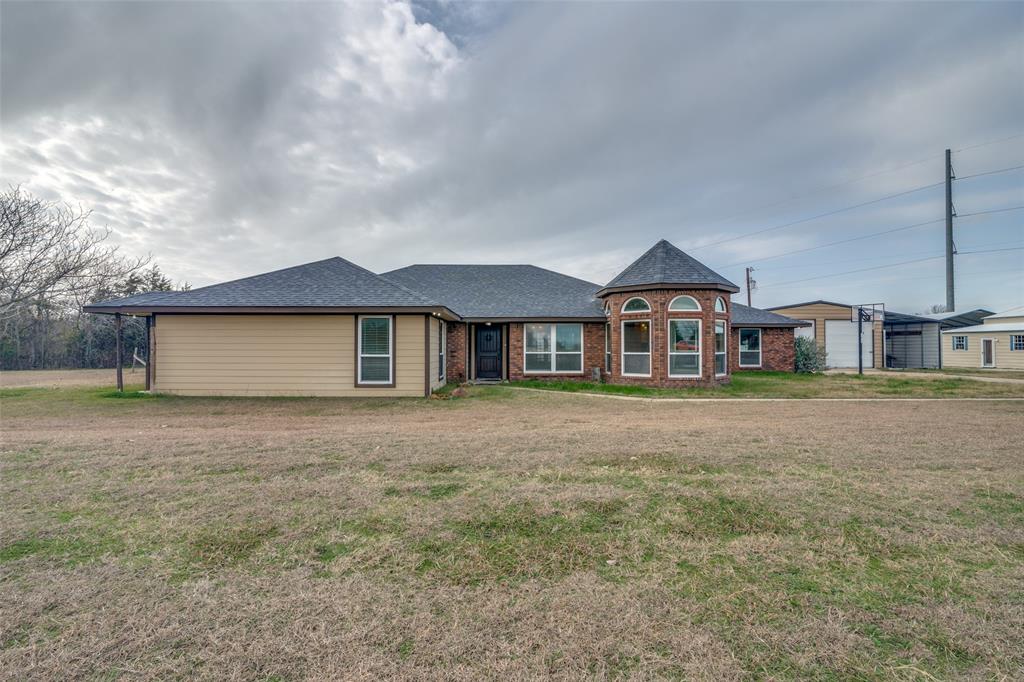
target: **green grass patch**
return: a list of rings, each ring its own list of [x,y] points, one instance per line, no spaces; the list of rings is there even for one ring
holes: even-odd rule
[[[253,526],[216,526],[203,529],[189,541],[190,559],[194,562],[209,568],[221,568],[238,564],[250,558],[269,540],[278,535],[278,529],[272,525],[257,525]]]

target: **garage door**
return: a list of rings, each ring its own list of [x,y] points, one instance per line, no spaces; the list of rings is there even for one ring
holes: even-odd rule
[[[825,327],[826,365],[830,367],[845,368],[857,367],[857,323],[843,320],[825,320]],[[873,340],[872,327],[871,323],[865,323],[862,328],[863,348],[863,367],[868,368],[873,367],[872,360]]]

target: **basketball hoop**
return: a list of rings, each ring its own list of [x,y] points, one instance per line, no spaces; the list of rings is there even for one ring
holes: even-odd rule
[[[861,321],[865,322],[884,321],[885,317],[884,314],[885,308],[884,303],[870,303],[866,304],[859,304],[851,306],[851,322],[856,322]]]
[[[858,374],[863,375],[863,324],[873,324],[876,320],[880,321],[884,321],[884,304],[880,303],[872,303],[868,304],[860,304],[851,306],[851,322],[858,324],[857,336],[858,344],[857,352],[858,360]]]

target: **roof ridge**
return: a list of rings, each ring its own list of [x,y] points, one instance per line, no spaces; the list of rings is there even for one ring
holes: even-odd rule
[[[603,290],[615,289],[621,287],[634,287],[643,285],[672,284],[712,285],[738,291],[739,287],[695,258],[680,249],[666,239],[662,238],[604,285]]]
[[[334,256],[326,258],[277,269],[270,271],[256,274],[222,282],[207,285],[193,289],[188,290],[189,293],[200,292],[215,287],[242,282],[260,277],[262,277],[322,263],[334,260],[339,260],[354,265],[348,261],[338,256]]]

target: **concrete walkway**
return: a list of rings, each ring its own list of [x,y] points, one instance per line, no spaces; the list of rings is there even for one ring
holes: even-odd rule
[[[916,372],[912,370],[892,370],[864,369],[864,375],[877,376],[896,378],[901,377],[936,379],[947,379],[951,378],[962,379],[967,379],[990,383],[1024,384],[1024,372],[1021,379],[997,376],[987,376],[976,374],[960,374],[932,372]],[[857,374],[857,369],[828,369],[824,374]]]

